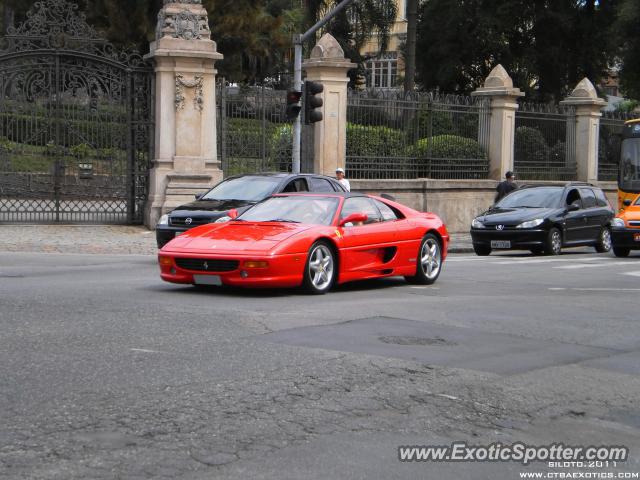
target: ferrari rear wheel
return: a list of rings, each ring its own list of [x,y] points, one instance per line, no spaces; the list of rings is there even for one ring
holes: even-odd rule
[[[305,267],[303,285],[308,292],[314,294],[324,294],[330,289],[334,282],[336,273],[336,264],[333,251],[327,243],[319,241],[311,245]]]
[[[416,275],[404,278],[411,283],[427,285],[433,284],[437,279],[440,273],[442,265],[442,251],[439,239],[434,234],[430,233],[423,237],[418,253],[416,269]]]

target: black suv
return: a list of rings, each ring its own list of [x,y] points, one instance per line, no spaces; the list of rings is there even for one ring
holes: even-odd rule
[[[275,193],[288,192],[345,192],[344,188],[336,179],[326,176],[309,174],[265,173],[232,176],[221,182],[204,194],[196,195],[196,201],[178,207],[168,214],[162,216],[156,226],[156,237],[158,248],[162,247],[177,235],[191,228],[201,225],[227,219],[229,210],[234,209],[241,213],[253,205]]]
[[[609,251],[611,247],[611,239],[610,228],[614,213],[602,190],[590,184],[573,182],[562,186],[525,186],[509,194],[488,210],[473,220],[471,228],[471,234],[474,251],[481,256],[489,255],[493,249],[527,249],[536,254],[546,253],[552,255],[558,255],[563,247],[593,245],[598,253]]]

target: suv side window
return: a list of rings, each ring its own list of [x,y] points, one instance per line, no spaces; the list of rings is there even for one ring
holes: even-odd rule
[[[594,194],[592,190],[588,188],[580,188],[580,194],[582,198],[584,208],[592,208],[596,206],[596,199]]]
[[[596,200],[596,205],[599,207],[609,207],[609,203],[604,193],[601,189],[594,188],[593,190],[595,194]]]
[[[353,197],[345,199],[340,218],[345,218],[349,215],[355,213],[363,212],[367,214],[368,218],[365,224],[380,222],[381,220],[380,214],[377,208],[369,198],[363,197]]]
[[[570,205],[575,203],[581,208],[583,208],[582,203],[578,189],[574,188],[569,191],[566,198],[566,205]]]
[[[326,179],[317,177],[308,177],[310,191],[315,192],[336,192],[332,185],[330,181]]]
[[[308,190],[307,184],[305,178],[297,178],[290,181],[281,192],[287,193],[294,192],[307,192]]]

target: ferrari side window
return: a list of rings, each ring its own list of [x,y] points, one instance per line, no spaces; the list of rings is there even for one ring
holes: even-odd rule
[[[363,222],[366,224],[380,222],[381,220],[380,214],[377,208],[369,198],[365,197],[352,197],[346,199],[342,209],[341,218],[345,218],[349,215],[355,213],[363,213],[367,214],[367,221]]]
[[[382,216],[382,221],[390,221],[397,220],[398,218],[395,212],[388,206],[382,202],[378,201],[379,200],[374,200],[374,201],[380,212]]]

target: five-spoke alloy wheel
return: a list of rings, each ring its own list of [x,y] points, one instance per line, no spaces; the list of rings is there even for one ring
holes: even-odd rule
[[[310,249],[305,268],[304,277],[304,287],[309,293],[318,294],[324,294],[330,289],[334,282],[336,271],[336,263],[334,254],[332,249],[326,242],[318,241],[313,244]]]
[[[418,256],[416,260],[416,274],[413,276],[405,277],[409,282],[427,285],[433,284],[437,279],[440,273],[442,265],[442,248],[439,240],[433,233],[428,233],[423,238],[418,252]]]

